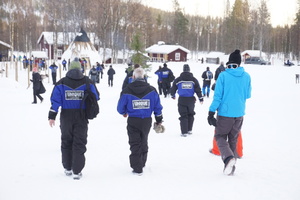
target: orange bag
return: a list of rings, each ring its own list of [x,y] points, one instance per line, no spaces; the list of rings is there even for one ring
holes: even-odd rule
[[[237,140],[237,144],[236,149],[237,153],[240,158],[243,156],[243,148],[242,137],[241,132],[240,130]],[[218,148],[217,143],[215,139],[215,136],[213,139],[213,147],[210,151],[211,153],[216,155],[220,155],[219,149]]]

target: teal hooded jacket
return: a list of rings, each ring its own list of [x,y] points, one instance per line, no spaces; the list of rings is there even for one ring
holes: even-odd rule
[[[216,83],[213,100],[208,111],[217,112],[219,116],[230,117],[240,117],[245,115],[246,99],[251,98],[251,79],[250,75],[246,72],[243,67],[236,68],[228,68],[220,74]]]

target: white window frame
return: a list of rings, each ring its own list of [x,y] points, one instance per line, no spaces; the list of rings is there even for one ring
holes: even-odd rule
[[[175,61],[179,61],[180,59],[180,52],[176,52],[175,55]]]

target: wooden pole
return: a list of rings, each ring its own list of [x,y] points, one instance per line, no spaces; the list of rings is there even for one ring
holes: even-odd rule
[[[8,63],[6,63],[6,78],[8,78]]]
[[[15,79],[18,83],[18,66],[16,61],[15,64]]]

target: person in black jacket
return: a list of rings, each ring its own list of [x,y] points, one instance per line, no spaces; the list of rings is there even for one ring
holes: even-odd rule
[[[216,82],[218,78],[220,73],[224,71],[225,71],[224,62],[222,61],[219,67],[216,69],[214,79],[215,79],[215,83],[212,85],[211,89],[214,90],[215,90],[215,88]]]
[[[37,98],[36,98],[37,96],[40,100],[42,104],[43,100],[43,97],[39,94],[41,93],[41,89],[43,88],[42,82],[42,78],[38,71],[38,70],[35,66],[33,69],[32,78],[31,80],[33,84],[33,96],[34,100],[33,100],[32,104],[36,104],[37,102]]]
[[[180,115],[180,116],[181,136],[185,137],[192,134],[192,130],[194,121],[194,117],[195,113],[194,111],[196,99],[194,95],[195,92],[201,104],[203,103],[203,99],[200,85],[198,81],[193,75],[194,74],[190,73],[190,69],[189,65],[185,64],[183,68],[183,72],[181,73],[179,77],[174,80],[171,90],[171,96],[174,100],[175,99],[175,95],[177,90],[179,95],[178,102],[178,111]]]
[[[161,124],[163,119],[162,112],[162,107],[159,96],[155,88],[151,86],[145,82],[144,71],[140,66],[134,70],[133,75],[134,81],[128,85],[125,89],[122,90],[118,103],[117,108],[118,113],[126,117],[128,116],[127,123],[127,133],[128,133],[130,149],[131,153],[129,158],[130,160],[130,165],[133,170],[132,172],[138,175],[142,175],[143,171],[143,167],[145,166],[147,160],[148,148],[148,137],[152,122],[152,112],[155,116],[156,124]]]
[[[108,71],[107,72],[108,78],[108,82],[109,88],[110,86],[113,87],[113,77],[115,73],[115,71],[112,67],[112,66],[111,64]]]
[[[216,69],[214,78],[215,80],[216,82],[218,78],[218,77],[221,72],[225,71],[224,62],[222,61],[219,67]]]
[[[85,165],[85,158],[84,154],[86,151],[88,124],[88,120],[82,112],[85,107],[81,108],[81,104],[87,84],[90,84],[90,89],[99,101],[99,93],[95,85],[88,77],[84,76],[81,70],[81,65],[76,58],[70,65],[69,70],[64,78],[58,81],[54,87],[51,96],[51,107],[48,116],[49,124],[52,128],[55,124],[55,120],[58,113],[59,107],[61,107],[60,121],[61,137],[61,143],[62,163],[65,170],[65,174],[70,177],[73,173],[73,179],[77,180],[81,178],[82,174],[81,172]],[[87,83],[87,78],[89,82]]]
[[[163,69],[162,67],[161,72],[162,86],[164,97],[166,98],[170,93],[171,83],[174,79],[175,78],[173,72],[168,68],[166,63],[164,63],[163,65]]]

